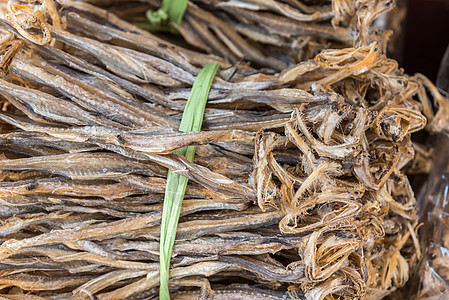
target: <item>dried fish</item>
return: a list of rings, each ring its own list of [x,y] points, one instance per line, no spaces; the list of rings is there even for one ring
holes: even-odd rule
[[[113,179],[129,173],[145,174],[150,176],[163,174],[162,170],[147,163],[138,162],[110,153],[105,153],[97,152],[95,153],[63,154],[60,155],[46,156],[44,160],[38,157],[4,160],[0,161],[0,169],[17,170],[40,170],[69,177],[73,179],[89,180],[96,179]]]
[[[61,31],[56,29],[52,30],[54,38],[79,49],[85,51],[94,56],[105,65],[106,68],[121,77],[137,83],[151,82],[163,86],[180,86],[182,82],[192,84],[194,78],[191,74],[159,58],[149,55],[144,54],[125,48],[114,46],[106,46],[100,42],[90,39],[74,35],[66,31]]]
[[[25,63],[28,59],[25,58],[24,53],[17,53],[16,58],[10,66],[11,72],[18,76],[39,84],[48,85],[63,94],[68,96],[76,103],[87,110],[94,111],[109,118],[120,123],[125,123],[125,125],[138,124],[138,126],[148,126],[148,124],[166,124],[170,123],[169,119],[159,117],[154,113],[150,114],[146,108],[147,113],[144,113],[136,107],[118,99],[114,99],[100,93],[91,87],[88,86],[80,80],[51,66],[44,60],[36,55],[34,55],[32,60],[40,66]],[[46,67],[44,70],[42,66]]]
[[[16,1],[9,1],[8,6],[7,18],[11,21],[12,24],[17,31],[26,38],[35,43],[42,45],[47,43],[51,41],[51,36],[50,31],[44,17],[41,7],[36,8],[29,5],[25,5],[10,3]],[[45,1],[48,2],[52,1]]]
[[[167,171],[189,178],[171,260],[169,288],[174,298],[261,299],[380,299],[402,288],[424,254],[419,242],[415,194],[407,174],[430,171],[433,150],[416,143],[411,134],[422,130],[445,131],[448,123],[446,98],[424,75],[407,75],[385,52],[390,31],[375,28],[372,21],[395,5],[393,1],[365,0],[300,1],[294,0],[190,0],[178,36],[161,33],[156,36],[130,23],[143,20],[145,10],[158,8],[161,1],[99,0],[12,0],[0,7],[6,11],[0,22],[0,182],[0,296],[11,299],[156,299],[159,276],[160,227]],[[201,68],[208,63],[217,63],[223,68],[212,82],[201,132],[176,132],[192,84]],[[171,152],[186,146],[199,146],[193,163]]]
[[[92,125],[96,124],[101,125],[117,126],[119,125],[100,116],[96,116],[91,112],[86,111],[72,102],[62,99],[53,96],[33,89],[21,87],[21,86],[2,80],[0,80],[0,87],[2,90],[2,96],[7,97],[8,101],[14,105],[32,119],[38,122],[49,123],[54,122],[81,125]]]

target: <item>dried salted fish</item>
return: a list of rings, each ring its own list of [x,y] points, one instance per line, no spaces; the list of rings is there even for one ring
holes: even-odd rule
[[[192,145],[198,145],[215,142],[230,143],[237,141],[249,135],[244,132],[234,131],[212,131],[196,133],[188,133],[178,132],[171,130],[161,130],[157,128],[148,127],[137,131],[125,131],[114,128],[98,126],[58,127],[54,127],[31,122],[16,116],[0,115],[1,119],[28,132],[36,132],[46,136],[51,136],[59,139],[65,141],[90,144],[96,144],[100,146],[107,147],[106,145],[123,147],[133,151],[158,154],[168,154],[181,147]],[[15,142],[10,137],[9,139],[13,143]]]
[[[8,6],[7,18],[9,19],[16,30],[22,35],[26,38],[35,43],[43,45],[51,41],[51,36],[50,31],[44,17],[41,7],[36,8],[29,5],[17,4],[11,2],[21,2],[19,1],[9,1]],[[45,1],[50,3],[52,1]]]
[[[102,182],[100,181],[93,182],[89,181],[69,181],[64,178],[57,177],[55,178],[46,178],[26,180],[18,180],[14,182],[1,182],[1,196],[3,197],[21,195],[27,195],[37,193],[66,196],[97,197],[101,197],[108,200],[121,198],[135,194],[141,194],[150,191],[149,184],[147,189],[137,189],[126,184],[107,181]],[[162,190],[164,182],[160,182],[160,190]],[[24,201],[31,201],[28,199],[24,199]]]
[[[9,72],[9,65],[17,52],[22,45],[22,41],[14,40],[14,35],[12,34],[8,34],[0,41],[1,47],[2,60],[0,62],[0,74],[4,76],[8,74]]]
[[[227,219],[225,223],[223,220],[208,219],[188,221],[179,223],[177,233],[177,239],[184,240],[192,239],[215,233],[217,233],[247,229],[255,227],[269,226],[278,222],[280,218],[280,214],[277,212],[270,212],[255,214],[249,214],[245,212],[246,214]],[[141,236],[150,239],[156,239],[158,236],[159,226],[153,227],[146,228],[136,231],[133,235]]]
[[[77,179],[87,180],[94,179],[113,179],[129,173],[135,173],[149,175],[163,174],[162,170],[149,164],[130,160],[115,154],[98,152],[96,153],[63,154],[60,155],[46,156],[44,161],[38,157],[17,159],[5,160],[0,161],[0,169],[19,170],[40,170],[69,177],[76,180]]]
[[[301,237],[268,236],[264,236],[256,234],[246,234],[238,233],[230,233],[218,234],[214,237],[208,236],[192,240],[178,241],[175,244],[174,251],[176,256],[183,255],[245,255],[271,253],[275,253],[284,249],[292,249],[298,246],[301,241]],[[159,244],[156,242],[130,242],[113,245],[116,250],[129,250],[133,249],[155,253],[159,252]]]
[[[101,80],[109,82],[113,82],[127,91],[142,97],[149,102],[154,102],[160,105],[179,108],[177,104],[172,102],[164,96],[163,92],[154,87],[146,86],[144,87],[117,76],[81,58],[56,48],[46,46],[37,48],[43,52],[43,55],[49,55],[54,59],[58,59],[63,64],[67,66],[94,76]],[[140,102],[135,100],[137,99],[127,97],[126,100],[134,104],[138,104]]]
[[[286,294],[277,292],[270,290],[266,290],[255,287],[244,285],[234,285],[227,288],[214,288],[213,293],[213,297],[218,300],[233,299],[242,299],[255,300],[274,299],[272,300],[288,299],[289,296]],[[173,294],[173,299],[179,300],[183,299],[190,300],[198,299],[201,295],[200,293],[191,291],[184,291],[178,292]]]
[[[111,71],[117,75],[134,82],[140,83],[145,82],[149,82],[157,84],[161,86],[179,86],[183,83],[192,84],[194,79],[191,74],[159,58],[144,54],[125,48],[114,46],[109,46],[105,47],[101,42],[94,40],[77,36],[65,31],[60,31],[54,29],[53,37],[64,43],[81,49],[93,55],[105,65],[107,69]]]
[[[44,60],[36,55],[34,55],[32,60],[40,66],[25,63],[28,59],[17,54],[10,67],[11,72],[18,76],[39,84],[48,85],[63,94],[68,96],[76,103],[87,110],[94,111],[109,118],[114,120],[114,114],[117,122],[125,123],[125,125],[138,124],[138,126],[147,126],[155,122],[161,122],[161,124],[167,124],[171,121],[167,118],[159,118],[156,111],[151,114],[148,112],[145,114],[136,107],[118,99],[112,98],[88,86],[77,78],[65,73],[50,65]],[[42,69],[43,64],[48,68]]]
[[[2,286],[18,286],[25,290],[29,290],[46,291],[57,290],[66,287],[73,287],[84,283],[93,277],[91,276],[82,276],[63,278],[55,278],[43,276],[30,275],[20,274],[11,275],[3,276],[0,280]]]
[[[30,118],[36,121],[46,123],[56,122],[79,125],[95,125],[93,124],[104,125],[117,126],[118,124],[104,118],[95,115],[91,112],[85,110],[70,101],[64,100],[45,93],[13,84],[3,80],[0,80],[0,86],[3,91],[2,96],[7,98],[9,102],[13,104]]]
[[[352,41],[348,28],[335,28],[329,24],[313,24],[314,21],[328,21],[334,16],[336,9],[328,5],[320,7],[318,6],[306,5],[298,1],[291,1],[287,3],[279,1],[204,1],[200,0],[189,3],[185,15],[186,22],[181,24],[180,31],[186,41],[213,54],[222,56],[232,62],[236,62],[236,58],[244,58],[259,64],[265,65],[279,71],[286,68],[285,62],[295,62],[295,43],[306,35],[309,40],[314,41],[323,38],[330,40],[336,45],[341,47],[341,43],[350,45]],[[212,40],[214,46],[207,48],[201,47],[201,45]],[[318,51],[314,48],[312,56],[306,55],[306,59],[310,58],[322,49],[318,47]],[[157,5],[157,1],[149,1],[153,5]],[[304,56],[305,50],[301,53],[297,56]],[[299,49],[308,48],[307,44]]]
[[[429,171],[432,150],[415,143],[410,135],[421,130],[444,131],[447,120],[447,100],[423,75],[409,76],[384,54],[390,32],[375,28],[372,21],[395,5],[392,1],[362,0],[304,1],[196,0],[189,3],[177,36],[149,33],[127,21],[140,21],[147,9],[159,8],[159,0],[14,1],[5,6],[10,16],[0,21],[0,101],[2,105],[0,139],[0,275],[1,295],[13,299],[155,299],[159,280],[159,237],[167,170],[190,178],[182,208],[171,264],[169,288],[174,298],[229,299],[380,299],[402,288],[423,253],[419,243],[416,201],[407,173]],[[201,132],[176,132],[192,83],[202,67],[210,62],[222,65],[212,85]],[[187,146],[197,146],[197,155],[192,163],[172,151]]]

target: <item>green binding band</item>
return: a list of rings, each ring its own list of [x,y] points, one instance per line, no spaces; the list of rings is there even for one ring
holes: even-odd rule
[[[188,180],[186,177],[173,173],[169,170],[168,175],[164,199],[161,225],[160,248],[160,300],[166,300],[170,299],[168,284],[169,278],[169,270],[172,251],[174,243],[183,199]],[[210,89],[214,78],[219,66],[217,63],[207,64],[199,73],[193,84],[191,92],[185,107],[180,125],[179,130],[183,132],[197,132],[201,130],[204,113]],[[174,154],[182,155],[192,163],[195,154],[196,146],[189,146],[174,150]]]

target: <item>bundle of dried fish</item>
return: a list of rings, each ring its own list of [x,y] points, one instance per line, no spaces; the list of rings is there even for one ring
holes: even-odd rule
[[[382,297],[404,284],[408,277],[409,265],[414,266],[420,257],[420,250],[416,235],[417,218],[414,206],[415,198],[403,168],[413,159],[413,149],[410,134],[424,128],[427,119],[419,112],[418,103],[410,97],[416,93],[418,84],[416,79],[403,75],[394,62],[384,57],[376,42],[356,49],[326,50],[317,56],[308,71],[295,78],[287,71],[288,79],[280,78],[282,84],[290,82],[309,90],[318,89],[325,93],[334,93],[340,96],[333,102],[317,105],[309,103],[297,107],[290,120],[285,126],[285,136],[266,132],[259,133],[256,143],[256,182],[259,207],[275,206],[285,213],[279,228],[285,233],[307,234],[299,251],[308,281],[297,287],[309,294],[324,293],[334,293],[349,296],[376,298]],[[299,164],[289,166],[278,162],[274,151],[287,143],[295,145],[303,157]],[[307,81],[312,76],[313,82]]]
[[[424,128],[428,116],[430,130],[444,129],[446,103],[423,76],[407,76],[394,61],[385,57],[385,42],[370,30],[373,19],[393,4],[383,1],[335,1],[324,10],[289,0],[297,9],[288,11],[286,3],[247,1],[233,2],[207,1],[200,4],[219,7],[220,23],[209,22],[216,36],[235,37],[224,29],[230,19],[249,25],[242,32],[275,20],[280,24],[273,34],[285,37],[286,25],[296,15],[296,22],[329,22],[342,28],[312,24],[341,39],[338,48],[354,43],[348,28],[355,29],[355,46],[321,51],[313,60],[305,60],[277,74],[243,65],[230,68],[228,55],[210,56],[183,48],[140,29],[104,9],[82,1],[63,0],[58,2],[48,1],[10,1],[5,19],[0,22],[2,69],[0,92],[2,100],[0,143],[0,215],[2,222],[0,229],[0,294],[6,298],[63,299],[146,299],[157,296],[159,280],[159,237],[167,169],[189,178],[174,248],[170,278],[172,297],[179,299],[197,297],[222,299],[247,298],[339,299],[380,299],[404,285],[422,253],[417,238],[418,225],[413,191],[406,175],[407,170],[423,171],[414,154],[420,147],[414,145],[410,135]],[[212,86],[201,132],[187,133],[176,130],[193,81],[201,68],[212,61],[223,66]],[[212,14],[190,2],[183,27],[209,34],[201,28]],[[250,60],[274,69],[287,66],[274,57],[245,56]],[[194,163],[172,152],[177,148],[198,145]],[[284,15],[283,19],[261,17],[261,9]],[[440,112],[434,113],[427,89],[440,104]],[[228,39],[231,46],[240,40]],[[314,31],[306,34],[321,36]]]
[[[242,60],[250,61],[261,67],[267,67],[277,70],[282,70],[288,66],[312,58],[325,48],[342,48],[354,45],[358,46],[364,44],[375,41],[382,42],[385,46],[391,31],[372,26],[373,22],[382,14],[394,8],[394,0],[369,1],[336,0],[328,1],[283,1],[275,0],[265,1],[249,0],[227,1],[196,0],[189,2],[183,21],[179,28],[179,32],[187,43],[208,53],[223,57],[232,63],[237,63]],[[160,6],[160,0],[145,0],[150,6],[135,1],[126,1],[126,5],[122,6],[124,1],[96,1],[90,0],[86,2],[105,6],[117,2],[119,7],[112,10],[125,19],[132,21],[141,21],[140,26],[146,28],[144,20],[138,18],[139,13],[142,18],[146,9],[154,10]]]

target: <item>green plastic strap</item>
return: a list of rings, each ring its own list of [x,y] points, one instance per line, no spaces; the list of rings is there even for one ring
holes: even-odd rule
[[[146,12],[146,16],[150,23],[141,23],[137,24],[144,29],[151,31],[168,31],[172,33],[178,33],[177,29],[180,25],[182,21],[183,16],[187,7],[188,0],[163,0],[161,6],[157,11],[149,10]]]
[[[160,249],[160,300],[166,300],[170,299],[168,286],[170,261],[173,247],[183,199],[188,180],[186,177],[173,173],[169,170],[168,174],[164,200],[161,224]],[[212,83],[219,66],[215,63],[213,64],[207,64],[199,73],[195,80],[189,97],[185,107],[180,125],[179,130],[185,132],[197,132],[201,130],[204,113],[205,108]],[[185,156],[187,160],[192,162],[195,154],[196,146],[189,146],[175,150],[174,153]]]

